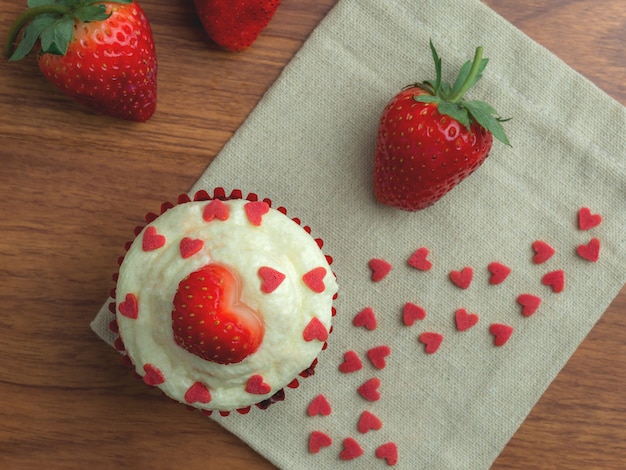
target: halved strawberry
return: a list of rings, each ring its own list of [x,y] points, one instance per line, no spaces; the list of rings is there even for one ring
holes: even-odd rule
[[[238,363],[256,351],[260,345],[264,334],[264,327],[258,315],[244,304],[240,302],[238,281],[231,271],[222,265],[211,264],[192,273],[180,282],[173,302],[172,319],[172,327],[176,343],[188,351],[208,361],[224,364]]]

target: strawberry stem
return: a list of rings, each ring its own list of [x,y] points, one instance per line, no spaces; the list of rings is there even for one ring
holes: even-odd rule
[[[60,4],[46,4],[30,8],[23,12],[15,21],[10,28],[4,50],[4,54],[7,59],[10,58],[13,53],[17,37],[22,28],[36,17],[43,14],[64,15],[70,12],[70,8]]]
[[[458,103],[462,99],[464,95],[472,86],[475,82],[475,78],[479,73],[482,61],[482,57],[483,49],[481,45],[476,49],[475,53],[471,68],[465,80],[455,93],[450,96],[446,101],[453,103]]]

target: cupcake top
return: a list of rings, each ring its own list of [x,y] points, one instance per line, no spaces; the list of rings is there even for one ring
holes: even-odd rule
[[[337,291],[336,279],[320,247],[304,228],[281,212],[260,201],[214,199],[180,204],[169,209],[143,228],[130,247],[121,265],[116,290],[116,313],[119,332],[128,356],[145,382],[158,387],[170,398],[206,410],[234,410],[261,402],[286,386],[301,372],[310,366],[324,346],[331,326],[332,300]]]

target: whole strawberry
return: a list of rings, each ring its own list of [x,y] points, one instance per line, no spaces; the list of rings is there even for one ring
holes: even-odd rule
[[[12,61],[23,59],[37,44],[39,69],[61,91],[93,111],[119,118],[137,121],[145,121],[151,117],[156,107],[157,85],[157,62],[151,28],[142,8],[132,0],[113,0],[105,2],[90,0],[29,0],[29,8],[16,21],[11,29],[4,53]],[[20,42],[13,48],[18,35],[23,28],[23,34]]]
[[[280,4],[280,0],[194,0],[198,15],[207,34],[216,44],[230,51],[241,51],[251,46],[270,21]]]
[[[238,363],[257,350],[262,340],[264,331],[263,325],[256,313],[240,302],[237,281],[233,274],[225,267],[215,264],[210,264],[188,276],[180,282],[173,302],[172,325],[174,339],[177,344],[193,354],[205,360],[222,364]]]
[[[430,45],[436,69],[436,80],[424,82],[406,87],[387,104],[380,119],[374,166],[374,196],[383,204],[409,211],[421,210],[432,205],[480,166],[489,154],[494,136],[508,146],[509,143],[496,111],[488,104],[478,101],[467,101],[462,97],[481,77],[489,59],[482,59],[482,47],[477,48],[474,59],[465,63],[453,85],[441,81],[441,62],[431,41]]]

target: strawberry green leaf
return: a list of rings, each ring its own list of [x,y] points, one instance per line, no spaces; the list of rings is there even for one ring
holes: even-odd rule
[[[435,94],[438,94],[441,82],[442,74],[442,65],[441,61],[431,39],[429,43],[430,45],[431,53],[435,64],[436,78],[435,82],[434,87]]]
[[[494,108],[486,103],[479,101],[464,101],[463,105],[471,115],[474,120],[484,128],[491,132],[493,136],[505,144],[510,146],[509,140],[506,136],[504,129],[501,123],[502,120],[492,114],[497,114]]]
[[[102,21],[106,19],[110,16],[110,13],[107,13],[105,4],[101,4],[95,5],[86,6],[75,11],[75,17],[81,21],[85,22],[92,21]]]
[[[443,101],[438,104],[438,111],[442,114],[448,115],[449,116],[456,120],[464,126],[469,129],[470,127],[470,117],[467,109],[459,104]]]
[[[67,50],[68,45],[72,38],[74,22],[73,18],[69,17],[62,17],[41,33],[41,41],[42,51],[45,53],[50,53],[60,55],[64,55]]]
[[[468,78],[472,65],[472,61],[467,61],[460,70],[452,89],[451,94],[455,94],[463,85]],[[470,81],[468,85],[468,89],[472,88],[482,77],[482,73],[486,67],[489,59],[482,59],[479,67],[474,78]]]
[[[18,45],[9,59],[11,61],[15,61],[20,60],[28,54],[34,46],[43,31],[50,27],[56,20],[55,16],[47,15],[41,15],[33,19],[33,21],[27,25],[24,29],[22,38]]]
[[[438,96],[424,94],[422,95],[417,95],[413,97],[414,100],[418,102],[429,103],[439,103],[442,99]]]

